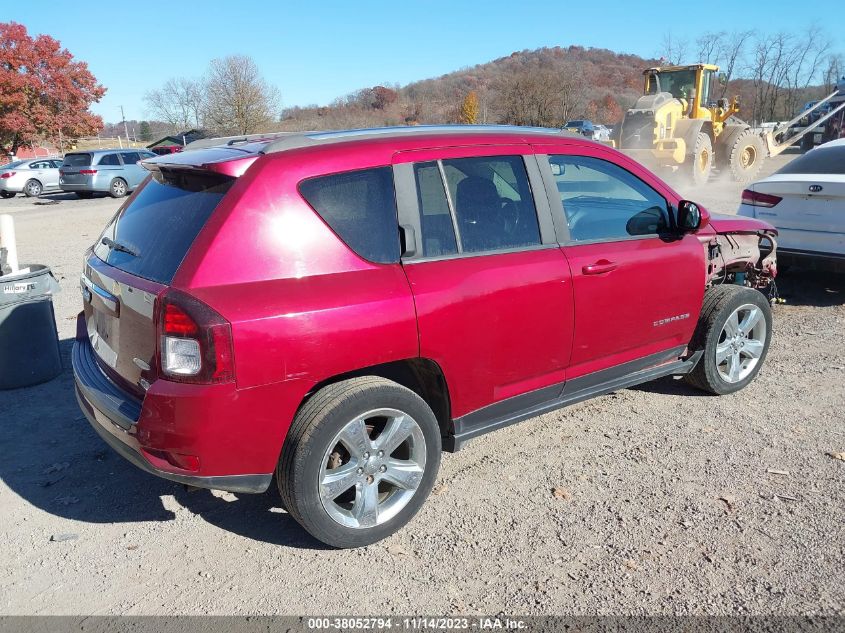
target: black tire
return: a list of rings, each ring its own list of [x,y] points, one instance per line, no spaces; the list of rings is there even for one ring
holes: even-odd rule
[[[127,195],[128,191],[128,186],[125,180],[121,178],[116,178],[111,181],[109,189],[109,195],[114,198],[121,198]]]
[[[767,151],[760,136],[751,129],[747,129],[736,136],[731,146],[727,148],[727,156],[728,166],[735,181],[744,184],[750,182],[759,172],[766,157]]]
[[[336,548],[351,548],[365,546],[385,538],[403,527],[418,511],[431,491],[439,468],[441,449],[441,437],[438,423],[430,407],[414,392],[394,382],[378,377],[359,377],[332,384],[315,393],[299,410],[289,430],[276,471],[276,481],[284,504],[291,516],[316,539]],[[337,434],[351,421],[369,411],[383,408],[392,408],[409,415],[417,422],[425,441],[425,466],[413,496],[394,516],[383,523],[368,527],[348,527],[334,520],[324,506],[320,494],[320,476],[324,458]]]
[[[810,150],[814,148],[815,144],[814,139],[815,136],[813,132],[809,132],[803,136],[800,140],[800,149],[803,154]]]
[[[75,192],[77,197],[81,199],[92,199],[94,195],[93,192],[87,191],[77,191],[79,192]]]
[[[709,180],[713,164],[713,149],[711,139],[707,134],[702,132],[697,134],[692,153],[688,157],[691,163],[691,174],[694,185],[705,185]]]
[[[743,388],[755,378],[764,362],[770,345],[772,330],[771,306],[765,296],[757,290],[737,285],[722,285],[709,289],[705,294],[702,309],[697,327],[689,346],[692,351],[703,351],[703,355],[692,372],[684,377],[687,383],[703,391],[716,395],[724,395],[738,391]],[[716,356],[725,325],[729,317],[742,306],[753,306],[760,309],[765,323],[765,333],[762,350],[756,363],[748,374],[736,382],[727,381],[718,369]]]
[[[3,190],[5,191],[0,191],[0,196],[4,199],[9,199],[15,197],[16,193],[16,192],[7,191]]]
[[[23,190],[24,194],[28,197],[39,197],[43,191],[43,187],[39,180],[31,179],[25,183]]]

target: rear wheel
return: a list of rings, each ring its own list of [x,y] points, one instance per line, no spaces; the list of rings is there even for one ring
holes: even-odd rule
[[[692,178],[695,185],[703,185],[707,183],[710,177],[713,164],[713,151],[711,139],[706,133],[699,133],[696,137],[692,155],[690,157],[692,165]]]
[[[771,338],[772,324],[770,304],[760,292],[743,286],[725,285],[712,288],[705,294],[702,311],[690,348],[697,351],[702,350],[703,355],[693,371],[685,377],[687,382],[704,391],[718,395],[732,393],[741,389],[751,382],[758,373],[767,354]]]
[[[75,192],[77,197],[81,199],[89,199],[93,198],[93,192],[85,191],[77,191],[79,192]]]
[[[441,447],[440,429],[433,412],[416,393],[391,381],[375,377],[363,377],[344,381],[325,387],[312,396],[296,415],[285,442],[276,473],[277,482],[284,505],[295,519],[315,538],[334,547],[346,548],[364,546],[385,538],[405,525],[419,510],[432,488],[439,466]]]
[[[727,156],[728,166],[735,181],[744,184],[750,182],[758,173],[766,156],[766,151],[761,137],[749,128],[738,135],[734,140],[731,146],[727,148]]]
[[[24,192],[27,197],[36,197],[40,196],[43,190],[42,184],[38,180],[32,179],[25,184],[24,188]]]
[[[111,183],[109,193],[113,198],[121,198],[125,196],[128,191],[128,187],[127,182],[120,178],[115,178]]]

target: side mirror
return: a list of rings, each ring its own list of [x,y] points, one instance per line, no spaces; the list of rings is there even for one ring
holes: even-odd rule
[[[717,76],[717,80],[718,80],[720,86],[724,87],[727,83],[727,77],[725,73],[724,72],[720,72]]]
[[[695,203],[688,200],[681,200],[678,205],[677,220],[679,229],[683,232],[695,232],[705,227],[709,223],[710,217],[708,212]]]

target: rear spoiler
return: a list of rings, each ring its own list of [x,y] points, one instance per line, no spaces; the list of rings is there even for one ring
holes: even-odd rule
[[[141,161],[141,166],[150,171],[160,171],[164,169],[179,170],[193,170],[208,171],[238,178],[260,155],[233,148],[223,147],[210,147],[210,148],[187,152],[163,155]]]

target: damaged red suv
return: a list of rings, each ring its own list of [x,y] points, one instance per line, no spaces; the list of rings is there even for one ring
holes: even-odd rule
[[[384,129],[203,140],[178,153],[144,161],[151,177],[121,208],[86,255],[73,364],[78,401],[96,432],[120,454],[150,473],[193,486],[259,494],[275,481],[288,512],[315,538],[337,547],[363,546],[388,536],[413,518],[433,486],[442,450],[455,451],[476,436],[603,393],[668,375],[683,375],[695,387],[720,395],[740,390],[755,377],[765,359],[773,327],[765,292],[775,277],[775,229],[755,219],[717,218],[676,193],[644,168],[615,150],[574,135],[549,130],[487,126],[448,126]]]

